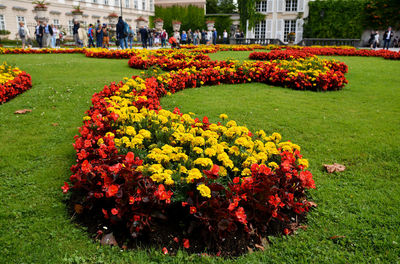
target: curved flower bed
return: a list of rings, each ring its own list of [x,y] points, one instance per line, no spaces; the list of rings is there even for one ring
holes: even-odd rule
[[[64,192],[72,191],[71,200],[81,215],[90,215],[108,227],[121,239],[151,236],[151,232],[157,230],[158,243],[176,249],[181,246],[197,251],[207,248],[213,253],[238,255],[245,252],[248,246],[253,247],[275,228],[286,234],[290,233],[293,216],[304,216],[312,204],[306,199],[306,189],[315,188],[311,173],[307,171],[308,163],[301,155],[299,146],[289,141],[282,143],[280,134],[274,133],[269,136],[261,130],[253,134],[245,127],[237,125],[235,121],[227,121],[227,115],[221,115],[223,123],[211,124],[206,116],[201,120],[182,113],[177,109],[172,112],[159,108],[159,99],[168,93],[178,91],[169,86],[171,80],[165,75],[143,79],[136,76],[123,83],[109,85],[92,98],[93,105],[84,118],[84,123],[74,144],[77,154],[77,164],[72,167],[71,186],[66,183],[63,187]]]
[[[4,63],[0,67],[0,104],[5,103],[19,94],[24,92],[32,87],[31,76],[25,72],[21,71],[17,68],[13,68]]]
[[[190,87],[196,87],[206,84],[235,83],[243,83],[252,81],[287,87],[294,89],[320,91],[329,91],[342,89],[347,82],[344,75],[348,69],[347,65],[334,61],[323,60],[315,57],[294,60],[294,61],[250,62],[239,63],[235,61],[211,61],[207,55],[190,52],[180,51],[176,51],[173,53],[165,54],[146,53],[132,57],[129,61],[129,65],[134,68],[141,69],[148,69],[155,66],[167,71],[176,70],[190,69],[191,77],[190,75],[191,82]],[[182,82],[184,74],[179,73],[173,82]],[[176,76],[172,72],[171,76]]]

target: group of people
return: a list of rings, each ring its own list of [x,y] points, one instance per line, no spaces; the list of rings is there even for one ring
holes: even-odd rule
[[[393,38],[392,46],[395,48],[400,47],[400,41],[398,36],[397,35],[394,39],[394,33],[391,27],[387,27],[389,28],[384,32],[382,40],[383,42],[383,49],[389,49],[392,40]],[[372,31],[370,37],[369,42],[370,46],[372,49],[376,49],[380,44],[380,38],[379,31]]]
[[[47,22],[38,22],[35,28],[35,38],[37,43],[40,48],[46,47],[55,48],[60,45],[60,42],[64,35],[60,31],[57,26],[47,24]],[[21,40],[22,44],[22,48],[25,48],[27,46],[31,47],[33,45],[32,40],[32,36],[28,28],[22,20],[19,24],[17,33],[17,37]]]

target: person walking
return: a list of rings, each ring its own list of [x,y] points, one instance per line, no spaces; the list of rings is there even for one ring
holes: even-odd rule
[[[228,34],[226,30],[224,30],[223,35],[223,42],[224,44],[228,44]]]
[[[129,48],[132,49],[133,47],[133,40],[135,33],[131,27],[132,26],[129,26],[128,35],[128,40]]]
[[[145,26],[141,26],[139,32],[141,37],[142,45],[143,49],[146,49],[147,48],[147,44],[148,32],[146,28],[143,27]]]
[[[94,40],[94,33],[95,31],[93,27],[93,24],[90,24],[88,30],[88,46],[89,48],[93,47],[93,48],[95,47]]]
[[[86,47],[87,47],[88,43],[88,35],[87,30],[86,30],[82,27],[81,26],[78,30],[79,43],[81,48]]]
[[[79,40],[78,31],[80,27],[80,25],[78,21],[74,20],[73,33],[73,38],[76,46],[79,46]]]
[[[187,36],[186,31],[182,31],[181,40],[181,44],[187,44]]]
[[[124,43],[125,45],[124,38],[124,22],[121,16],[118,18],[118,22],[116,26],[116,35],[118,42],[118,43],[122,50],[123,49],[125,48]]]
[[[201,44],[205,45],[207,41],[207,34],[204,29],[203,29],[201,33]]]
[[[102,31],[103,38],[102,45],[103,43],[103,48],[107,48],[108,50],[109,46],[109,32],[106,24],[103,24]]]
[[[51,37],[51,45],[50,43],[52,49],[56,48],[56,40],[59,33],[59,32],[57,28],[53,23],[51,26],[53,33]]]
[[[39,48],[42,48],[43,46],[43,41],[42,43],[43,37],[43,25],[42,27],[41,22],[38,22],[36,27],[35,30],[36,41],[37,41]]]
[[[153,47],[154,37],[154,31],[152,29],[148,29],[148,45],[150,48]]]
[[[168,39],[167,32],[166,33],[165,29],[163,29],[160,36],[161,40],[161,46],[162,48],[166,47],[166,40]]]
[[[384,44],[383,49],[389,49],[390,45],[391,38],[392,38],[394,34],[391,27],[388,27],[388,30],[384,32],[383,38]]]
[[[46,23],[48,22],[44,22],[44,27],[43,25],[44,31],[43,38],[44,46],[46,47],[50,47],[50,43],[52,35],[53,35],[53,31],[51,26]]]
[[[218,36],[217,31],[214,27],[213,32],[212,39],[213,45],[216,45]]]
[[[31,38],[30,33],[28,29],[25,25],[23,21],[19,22],[19,26],[17,36],[21,39],[22,45],[22,49],[25,49],[25,47],[30,38]]]
[[[98,21],[97,19],[96,32],[96,47],[101,48],[103,47],[103,33],[102,26],[99,19]]]
[[[177,43],[181,43],[180,39],[181,41],[181,35],[179,31],[175,31],[173,35],[174,38],[176,39]]]
[[[372,43],[373,49],[376,49],[379,44],[379,36],[380,38],[379,33],[379,31],[376,31],[374,35],[373,44]]]

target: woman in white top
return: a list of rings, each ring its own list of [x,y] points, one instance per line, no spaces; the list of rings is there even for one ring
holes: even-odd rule
[[[180,33],[179,31],[175,31],[173,35],[173,37],[178,41],[176,42],[180,43],[180,38],[181,40]]]
[[[53,35],[51,37],[51,48],[55,48],[56,46],[56,39],[59,34],[59,32],[56,26],[52,25],[51,26],[53,31]]]
[[[373,46],[374,50],[377,46],[378,44],[379,46],[379,31],[376,31],[376,34],[374,35]]]

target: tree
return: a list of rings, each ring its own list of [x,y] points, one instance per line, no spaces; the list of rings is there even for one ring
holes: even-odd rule
[[[254,27],[256,23],[264,19],[265,19],[265,15],[264,15],[260,13],[256,12],[256,2],[258,2],[258,0],[238,0],[238,6],[240,17],[240,24],[241,28],[245,31],[247,30],[246,26],[248,20],[248,29],[250,30]]]
[[[218,6],[219,12],[221,13],[230,14],[235,12],[237,8],[235,4],[234,5],[233,0],[220,0]]]
[[[219,13],[218,2],[218,0],[207,0],[206,3],[206,10],[207,14],[215,14]]]

